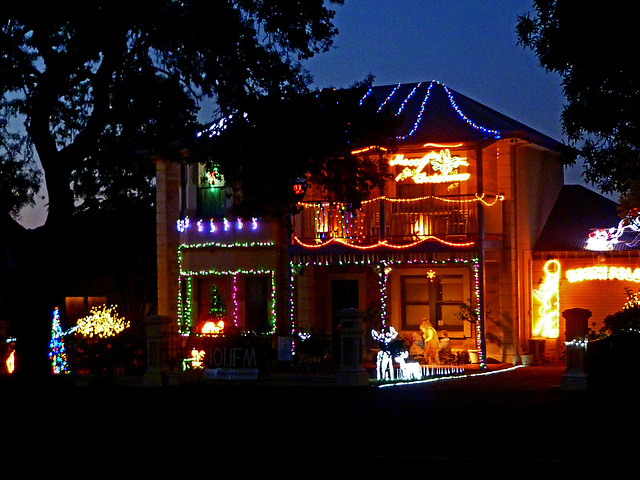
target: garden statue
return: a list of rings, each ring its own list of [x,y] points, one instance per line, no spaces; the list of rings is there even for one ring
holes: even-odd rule
[[[432,361],[437,364],[439,363],[438,354],[439,343],[437,334],[436,330],[432,325],[429,320],[425,318],[421,324],[420,329],[423,335],[424,343],[425,359],[428,363]]]
[[[439,349],[438,353],[440,362],[444,364],[450,364],[455,362],[455,356],[451,349],[451,342],[449,337],[448,332],[443,330],[442,333],[442,337],[443,337],[440,341]]]
[[[415,360],[421,361],[424,360],[425,355],[423,338],[421,334],[417,332],[412,332],[412,343],[409,349],[409,357]]]

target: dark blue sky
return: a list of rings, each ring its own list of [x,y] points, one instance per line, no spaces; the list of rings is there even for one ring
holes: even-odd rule
[[[533,11],[531,0],[345,0],[345,5],[336,7],[335,24],[339,31],[334,48],[329,52],[317,56],[304,64],[313,75],[315,88],[347,87],[371,74],[375,76],[375,85],[382,85],[437,80],[451,88],[560,141],[564,140],[560,123],[563,99],[559,76],[548,73],[540,66],[533,52],[518,45],[515,30],[518,15]],[[572,168],[565,171],[565,183],[580,183],[581,168]]]

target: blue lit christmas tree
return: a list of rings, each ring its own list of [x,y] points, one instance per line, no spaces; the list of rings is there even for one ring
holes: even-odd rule
[[[63,333],[60,324],[59,309],[57,306],[53,312],[52,328],[50,346],[49,357],[51,361],[52,369],[53,374],[65,374],[69,373],[67,360],[63,337]]]

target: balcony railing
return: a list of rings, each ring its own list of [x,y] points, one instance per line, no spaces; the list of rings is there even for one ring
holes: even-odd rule
[[[391,199],[383,197],[362,203],[361,209],[353,210],[342,204],[323,202],[305,202],[302,211],[294,217],[294,234],[299,241],[306,244],[319,244],[335,238],[354,245],[371,245],[383,241],[395,244],[408,244],[422,239],[435,238],[446,240],[456,239],[461,240],[468,239],[473,240],[478,231],[477,220],[477,207],[479,198],[473,195],[446,197],[428,197],[413,199]]]

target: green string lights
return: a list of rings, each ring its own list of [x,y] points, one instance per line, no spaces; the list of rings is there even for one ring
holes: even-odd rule
[[[192,305],[193,299],[193,279],[198,277],[217,276],[227,276],[232,277],[232,313],[234,325],[239,327],[239,304],[238,299],[239,289],[237,280],[239,275],[268,275],[271,280],[270,304],[269,309],[270,328],[267,334],[275,334],[276,326],[276,287],[275,270],[266,268],[246,269],[215,269],[187,270],[183,269],[183,253],[189,250],[212,249],[255,249],[275,247],[275,243],[268,241],[257,241],[253,242],[235,242],[231,243],[215,242],[207,242],[195,244],[181,244],[178,249],[178,266],[179,270],[178,283],[178,325],[180,333],[184,335],[197,334],[194,330],[193,309]]]

